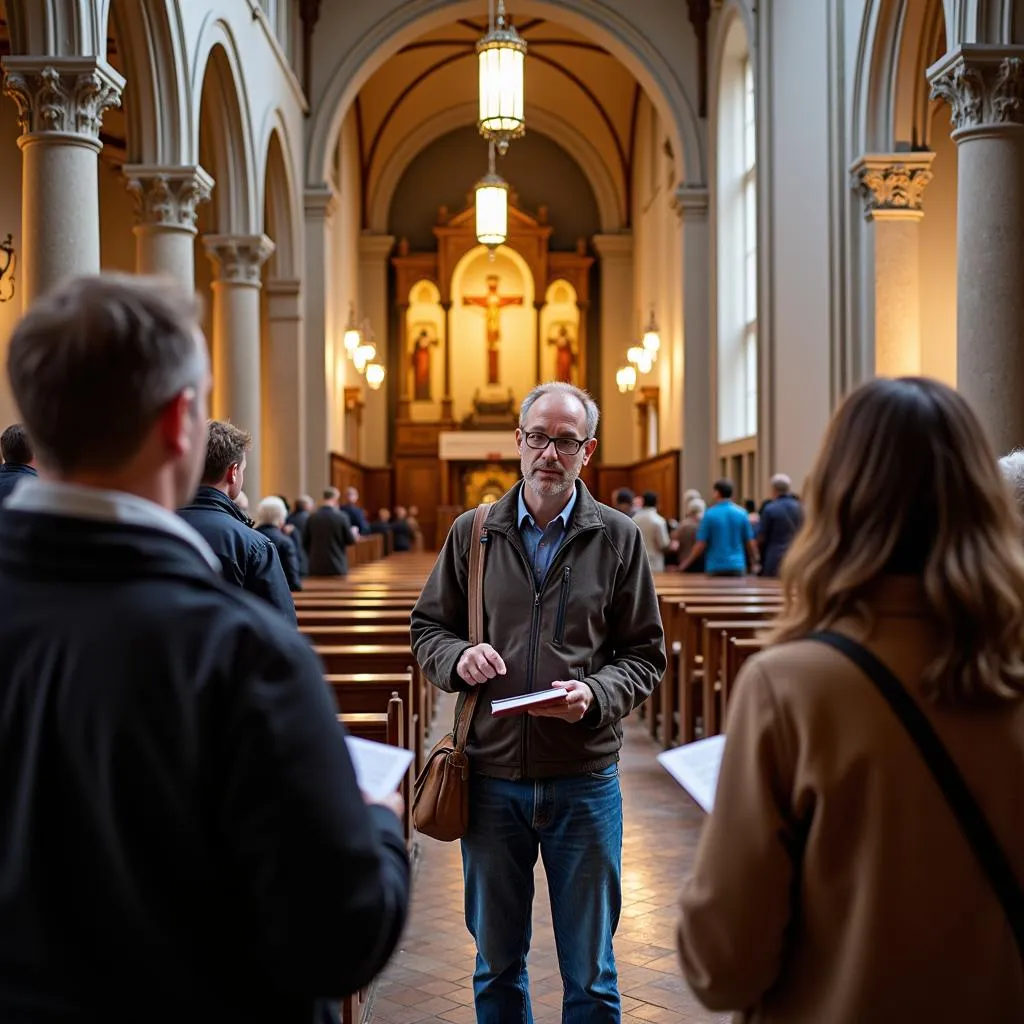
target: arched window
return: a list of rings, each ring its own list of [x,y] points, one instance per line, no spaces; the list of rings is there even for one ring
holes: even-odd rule
[[[736,16],[728,32],[722,62],[717,122],[718,343],[718,428],[720,443],[754,435],[757,430],[757,385],[758,377],[756,124],[754,75],[743,21]]]

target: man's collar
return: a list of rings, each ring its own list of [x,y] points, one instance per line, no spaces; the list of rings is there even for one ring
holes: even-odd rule
[[[11,510],[111,522],[119,522],[152,529],[171,534],[189,543],[214,570],[221,572],[220,562],[202,536],[176,514],[149,500],[126,492],[106,490],[34,477],[23,481],[12,493],[3,507]]]
[[[524,500],[525,482],[520,485],[517,499],[518,505],[517,523],[522,526],[524,519],[529,521],[531,525],[536,525],[535,521]],[[554,518],[561,518],[563,522],[563,528],[568,529],[571,515],[577,499],[577,490],[574,482],[568,501],[560,513]]]

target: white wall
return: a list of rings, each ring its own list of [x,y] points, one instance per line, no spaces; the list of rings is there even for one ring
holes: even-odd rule
[[[680,218],[673,208],[674,188],[673,160],[666,151],[667,134],[652,101],[644,94],[638,112],[633,173],[634,279],[633,288],[635,303],[632,313],[632,335],[621,341],[620,365],[624,361],[627,346],[639,343],[653,307],[661,341],[659,356],[650,374],[638,376],[638,386],[657,386],[659,390],[659,448],[663,450],[681,447],[683,434],[682,411],[683,368],[681,234]],[[642,457],[634,412],[627,422],[614,427],[628,432],[633,459]]]
[[[365,458],[365,440],[370,432],[364,415],[364,452],[355,451],[344,429],[344,387],[363,383],[363,378],[357,373],[344,348],[343,337],[349,314],[350,303],[354,303],[356,316],[360,321],[364,314],[359,293],[359,242],[361,207],[358,142],[354,116],[349,116],[344,123],[339,143],[337,188],[339,200],[333,219],[333,246],[332,277],[327,288],[333,313],[328,331],[327,360],[333,374],[333,387],[330,391],[329,420],[330,449],[356,459]],[[386,345],[386,337],[378,336],[375,343],[379,346]],[[382,325],[372,325],[378,333]]]

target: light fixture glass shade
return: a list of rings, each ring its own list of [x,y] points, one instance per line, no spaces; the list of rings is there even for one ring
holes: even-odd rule
[[[376,362],[372,362],[365,366],[365,374],[367,383],[370,388],[377,391],[381,386],[385,378],[385,367],[381,364]]]
[[[478,242],[492,249],[504,243],[508,233],[508,184],[496,174],[489,173],[477,183],[475,190],[476,235]]]
[[[627,361],[635,367],[637,372],[645,374],[650,372],[653,366],[653,354],[641,346],[632,346],[627,351]]]
[[[642,345],[645,350],[650,353],[655,358],[660,349],[660,336],[658,327],[655,318],[653,306],[652,307],[648,324],[645,328],[644,334],[642,340]]]
[[[374,344],[361,344],[355,351],[353,355],[353,361],[356,368],[360,374],[364,373],[368,363],[373,360],[376,354],[376,350]]]
[[[525,131],[524,69],[527,44],[511,25],[507,24],[503,3],[499,3],[497,20],[488,33],[477,44],[479,72],[479,108],[478,127],[484,137],[496,143],[501,154],[506,153],[510,141],[523,135]]]
[[[619,369],[616,374],[616,383],[620,393],[625,393],[634,389],[637,381],[637,370],[631,365],[627,365]]]

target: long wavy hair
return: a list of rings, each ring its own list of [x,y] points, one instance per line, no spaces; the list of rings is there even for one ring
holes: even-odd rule
[[[768,639],[773,643],[796,639],[852,613],[870,622],[872,589],[887,575],[920,576],[928,611],[942,640],[939,652],[927,669],[924,682],[929,699],[951,706],[979,706],[1024,698],[1024,551],[1018,514],[981,425],[965,400],[949,387],[927,378],[875,379],[852,393],[834,415],[805,490],[806,520],[782,566],[784,609]]]

